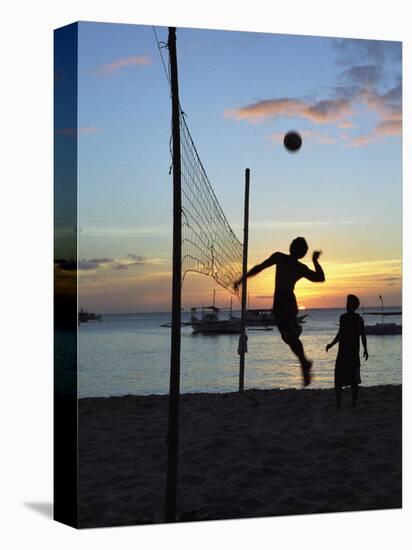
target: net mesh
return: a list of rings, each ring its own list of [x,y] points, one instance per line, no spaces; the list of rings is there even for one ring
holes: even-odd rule
[[[216,282],[233,294],[237,294],[233,287],[234,283],[242,277],[242,263],[243,245],[237,238],[232,230],[218,201],[200,159],[188,128],[183,113],[180,118],[181,161],[182,209],[182,283],[187,272],[196,272],[213,277]]]

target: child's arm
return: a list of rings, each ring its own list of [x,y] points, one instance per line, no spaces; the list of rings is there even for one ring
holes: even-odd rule
[[[339,330],[333,341],[330,343],[326,345],[326,353],[331,348],[337,343],[339,342],[340,336],[340,332]]]
[[[366,362],[368,360],[369,354],[368,356],[367,344],[367,340],[364,328],[364,323],[362,317],[361,320],[361,336],[362,344],[364,349],[363,356]]]

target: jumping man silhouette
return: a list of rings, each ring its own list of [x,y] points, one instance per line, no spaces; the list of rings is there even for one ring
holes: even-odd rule
[[[301,278],[305,278],[313,282],[325,282],[325,276],[323,270],[318,261],[321,251],[315,251],[312,256],[314,271],[298,260],[305,256],[308,250],[307,241],[302,237],[297,237],[292,242],[289,249],[290,254],[276,252],[260,264],[256,265],[247,273],[247,277],[252,277],[269,267],[276,265],[276,274],[273,305],[273,310],[277,326],[283,340],[298,358],[301,365],[304,385],[308,386],[311,381],[310,370],[313,364],[305,355],[303,346],[300,337],[303,328],[297,322],[298,307],[294,291],[296,282]],[[240,278],[233,286],[236,290],[242,282]]]

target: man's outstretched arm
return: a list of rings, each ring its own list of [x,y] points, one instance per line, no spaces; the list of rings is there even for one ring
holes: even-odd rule
[[[306,268],[304,275],[304,277],[313,282],[325,282],[325,277],[324,272],[318,261],[321,252],[316,250],[313,254],[312,258],[315,269],[313,270]]]
[[[265,269],[272,266],[276,264],[278,260],[279,254],[278,252],[275,252],[263,262],[255,266],[247,272],[246,276],[247,278],[252,277],[256,275]],[[236,291],[242,282],[242,278],[235,282],[234,287]]]

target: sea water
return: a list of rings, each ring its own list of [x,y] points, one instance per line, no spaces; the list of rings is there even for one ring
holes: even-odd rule
[[[136,314],[102,314],[102,320],[80,324],[78,337],[78,391],[80,397],[162,394],[168,393],[169,386],[171,329],[159,326],[170,321],[170,313],[140,313]],[[190,326],[182,327],[181,380],[181,392],[224,392],[237,391],[239,375],[239,357],[237,353],[239,335],[210,335],[194,334]],[[248,330],[248,352],[246,356],[245,389],[302,388],[301,372],[298,362],[288,347],[281,339],[276,327],[271,330]],[[334,365],[337,351],[337,345],[326,354],[325,347],[336,335],[340,316],[344,310],[333,309],[305,310],[308,315],[303,326],[302,340],[307,356],[314,361],[312,388],[333,388]],[[363,385],[398,384],[402,383],[401,348],[401,335],[386,336],[368,336],[369,361],[361,361],[361,376]],[[365,324],[380,322],[380,318],[365,315]],[[401,323],[401,317],[384,317],[385,322]],[[182,321],[188,321],[189,312],[182,312]]]

